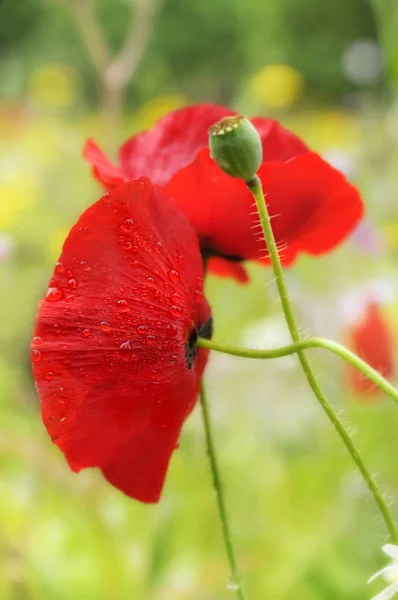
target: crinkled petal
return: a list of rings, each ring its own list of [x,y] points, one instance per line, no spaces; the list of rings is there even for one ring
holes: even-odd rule
[[[231,110],[220,106],[209,104],[202,104],[184,108],[171,112],[159,120],[153,128],[132,137],[121,146],[119,157],[122,171],[132,179],[142,176],[148,176],[152,181],[161,185],[165,185],[174,173],[191,162],[202,148],[207,147],[208,141],[208,128],[223,117],[234,114]]]
[[[345,239],[362,217],[363,205],[357,190],[337,171],[316,154],[308,152],[286,162],[263,163],[259,170],[277,244],[281,251],[281,261],[288,266],[302,253],[318,255],[329,251]],[[258,214],[253,198],[243,181],[232,178],[223,173],[210,157],[207,149],[201,151],[192,163],[174,175],[167,187],[198,233],[202,250],[235,259],[260,259],[269,264],[268,252],[263,237]]]
[[[114,485],[129,495],[145,502],[156,502],[161,491],[170,456],[176,445],[182,424],[194,405],[207,356],[201,349],[191,368],[187,366],[185,345],[193,328],[208,321],[211,312],[203,295],[203,270],[195,232],[166,193],[144,179],[122,185],[84,212],[69,234],[51,280],[48,294],[39,306],[31,350],[34,375],[40,398],[43,420],[51,437],[64,453],[73,471],[98,466]]]

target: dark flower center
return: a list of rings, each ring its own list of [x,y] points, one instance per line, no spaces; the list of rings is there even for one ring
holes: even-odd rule
[[[211,339],[213,331],[213,323],[211,317],[207,322],[199,326],[192,329],[189,335],[187,343],[185,345],[185,359],[187,368],[191,370],[199,349],[196,345],[199,336],[200,337],[208,339]]]

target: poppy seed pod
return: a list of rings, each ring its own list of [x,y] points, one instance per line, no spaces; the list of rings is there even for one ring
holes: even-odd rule
[[[260,135],[252,123],[242,115],[231,116],[225,117],[213,125],[209,129],[209,144],[211,157],[224,172],[233,177],[242,179],[247,182],[252,180],[255,176],[262,162],[263,150]]]

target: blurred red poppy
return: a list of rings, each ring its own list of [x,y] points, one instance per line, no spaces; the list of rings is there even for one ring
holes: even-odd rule
[[[395,374],[393,348],[394,345],[393,334],[390,324],[386,319],[379,304],[371,301],[367,306],[365,311],[361,319],[350,327],[347,333],[348,344],[352,350],[372,367],[381,373],[386,379],[391,379]],[[353,391],[358,394],[371,396],[380,394],[380,389],[358,371],[352,367],[348,365],[348,382]]]
[[[208,261],[208,269],[220,275],[229,275],[243,282],[248,280],[245,268],[240,264],[245,259],[260,259],[268,263],[266,246],[262,236],[257,211],[251,195],[243,182],[229,177],[212,161],[207,150],[209,126],[223,117],[234,113],[228,109],[213,105],[198,105],[175,111],[160,119],[153,129],[132,137],[121,147],[119,155],[120,167],[115,167],[95,143],[89,139],[82,154],[92,166],[94,175],[108,190],[138,176],[146,175],[156,182],[167,187],[198,232],[201,249]],[[357,191],[341,174],[308,148],[299,138],[272,119],[254,118],[252,122],[260,133],[263,149],[263,163],[259,171],[272,218],[273,229],[285,266],[291,265],[300,253],[318,255],[327,252],[340,243],[354,228],[363,215],[363,204]]]
[[[158,502],[171,454],[176,447],[182,425],[195,403],[201,378],[207,359],[207,351],[196,349],[197,336],[211,337],[211,317],[209,307],[203,293],[203,268],[196,235],[192,227],[164,190],[141,178],[118,187],[85,211],[67,237],[59,261],[56,265],[46,297],[40,302],[31,349],[34,376],[40,398],[43,421],[53,441],[61,449],[74,472],[89,467],[100,467],[108,480],[126,494],[144,502]]]

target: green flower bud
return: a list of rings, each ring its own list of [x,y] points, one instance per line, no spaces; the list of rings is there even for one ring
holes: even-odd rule
[[[256,129],[249,120],[242,115],[238,115],[223,118],[209,128],[209,140],[210,154],[213,159],[224,172],[233,177],[240,178],[247,182],[253,180],[262,161],[262,145],[260,136]]]

